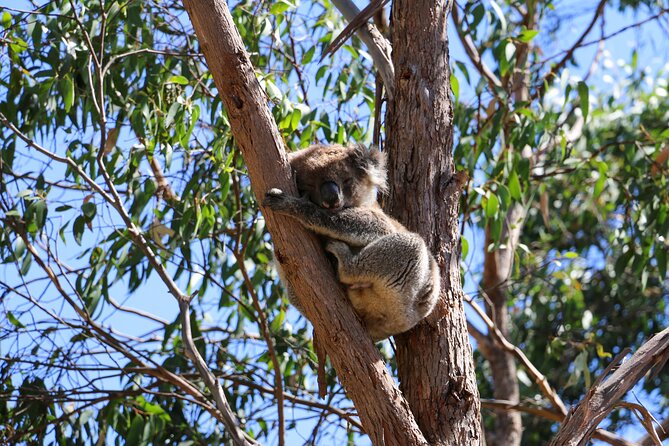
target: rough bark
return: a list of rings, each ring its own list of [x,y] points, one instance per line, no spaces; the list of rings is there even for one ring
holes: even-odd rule
[[[653,367],[663,367],[669,359],[669,328],[666,328],[642,345],[630,359],[623,363],[611,375],[606,375],[624,358],[616,358],[603,374],[596,381],[580,403],[570,411],[555,438],[551,441],[550,446],[573,446],[584,445],[592,436],[599,423],[614,409],[620,398],[636,384]]]
[[[315,238],[288,218],[272,214],[268,209],[263,209],[267,227],[272,235],[277,259],[281,263],[287,279],[295,290],[305,314],[313,323],[319,339],[329,354],[340,380],[355,404],[363,426],[375,445],[414,445],[426,444],[406,401],[395,385],[380,356],[347,302]],[[266,191],[273,187],[278,187],[290,193],[297,193],[285,155],[281,137],[267,105],[267,99],[255,76],[254,71],[226,4],[223,0],[183,0],[225,107],[233,133],[247,165],[252,188],[260,202]]]
[[[388,102],[386,122],[389,162],[390,190],[386,210],[412,230],[423,236],[434,253],[442,272],[442,293],[436,308],[428,318],[408,333],[397,337],[397,357],[401,387],[426,439],[433,445],[475,445],[481,442],[479,398],[462,299],[463,295],[460,276],[460,238],[458,228],[458,205],[464,177],[454,172],[452,153],[453,135],[447,24],[451,3],[446,1],[425,1],[397,0],[393,2],[392,19],[393,62],[396,70],[394,99]]]

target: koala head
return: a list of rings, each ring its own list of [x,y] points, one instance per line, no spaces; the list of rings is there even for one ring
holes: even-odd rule
[[[310,201],[324,208],[331,210],[350,207],[370,206],[376,203],[377,195],[377,190],[385,191],[386,187],[386,161],[385,154],[380,152],[377,148],[367,148],[361,144],[351,147],[335,145],[314,145],[288,155],[289,161],[296,175],[297,185],[301,195],[306,196]]]

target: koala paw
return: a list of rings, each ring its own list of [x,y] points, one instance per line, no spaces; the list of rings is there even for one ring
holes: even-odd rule
[[[286,197],[285,193],[281,190],[277,188],[273,188],[266,192],[265,197],[263,201],[263,206],[268,207],[274,210],[280,206],[284,202]]]

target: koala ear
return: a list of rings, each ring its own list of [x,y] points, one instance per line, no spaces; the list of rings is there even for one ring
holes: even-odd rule
[[[295,159],[297,158],[301,151],[299,150],[297,151],[291,152],[287,152],[287,158],[288,162],[292,165]]]
[[[381,191],[386,191],[387,187],[386,154],[381,152],[376,146],[365,147],[363,144],[357,144],[353,149],[352,157],[357,168],[363,170],[368,176],[370,181]]]

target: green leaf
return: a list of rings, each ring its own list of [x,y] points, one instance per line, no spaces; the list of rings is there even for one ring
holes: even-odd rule
[[[302,57],[301,64],[304,65],[308,64],[313,58],[315,51],[316,46],[311,46],[304,54]]]
[[[24,276],[29,272],[30,267],[32,263],[32,255],[29,253],[23,257],[22,266],[21,264],[20,273],[23,277]]]
[[[603,175],[600,175],[600,176],[595,183],[595,186],[593,192],[593,196],[595,197],[599,197],[604,188],[604,187],[606,183],[607,177]]]
[[[530,29],[528,30],[524,30],[519,34],[518,39],[519,40],[524,43],[527,43],[534,39],[539,32],[538,30],[534,30]]]
[[[172,420],[170,416],[163,408],[163,407],[158,404],[151,403],[146,401],[141,395],[137,399],[137,403],[141,408],[145,412],[152,416],[156,416],[168,422]]]
[[[619,256],[619,257],[616,261],[614,266],[614,270],[617,276],[621,276],[625,270],[631,259],[634,254],[633,250],[629,248],[629,250]]]
[[[296,108],[292,111],[291,117],[290,126],[292,130],[294,130],[298,128],[300,120],[302,115],[302,111],[300,109]]]
[[[25,252],[26,248],[25,242],[21,238],[17,238],[16,244],[14,248],[14,256],[17,261],[20,257],[22,257]]]
[[[28,219],[35,224],[37,230],[41,230],[46,223],[47,211],[47,206],[45,200],[40,199],[31,203],[26,213]]]
[[[89,221],[93,219],[95,216],[97,211],[95,203],[94,203],[90,201],[89,202],[83,203],[81,207],[82,213],[86,216]]]
[[[85,308],[89,314],[93,314],[99,303],[101,297],[101,293],[99,288],[95,288],[90,292],[88,296],[86,296],[85,303]]]
[[[522,193],[519,179],[515,171],[512,171],[509,177],[509,191],[513,199],[520,201],[522,198]]]
[[[580,106],[584,120],[586,120],[588,115],[589,109],[589,91],[588,87],[586,83],[580,80],[577,87],[578,92],[580,101]]]
[[[467,83],[471,83],[469,74],[466,66],[463,62],[457,61],[455,63],[459,69],[463,74],[464,75],[467,82]]]
[[[169,78],[166,83],[172,83],[182,85],[188,85],[189,83],[187,78],[181,75],[174,75]]]
[[[63,83],[62,87],[63,91],[63,96],[64,108],[66,112],[69,112],[74,102],[74,84],[72,79],[68,75],[63,79]]]
[[[508,188],[501,184],[497,184],[498,187],[496,192],[499,200],[500,204],[502,210],[506,210],[510,208],[511,202],[511,196]]]
[[[12,24],[12,17],[10,13],[6,11],[5,11],[2,16],[2,24],[5,29],[10,27]]]
[[[660,137],[663,139],[669,139],[669,128],[666,128],[660,135]]]
[[[21,191],[15,196],[18,198],[23,198],[28,197],[33,195],[33,190],[31,189],[26,189]]]
[[[18,328],[25,328],[25,325],[20,322],[13,314],[11,311],[7,311],[7,318],[11,324]]]
[[[86,221],[83,216],[78,216],[75,220],[73,226],[73,233],[76,243],[80,245],[85,228]]]
[[[270,99],[281,99],[283,96],[281,90],[269,79],[265,79],[265,89]]]
[[[273,319],[270,325],[270,329],[272,333],[278,333],[282,327],[286,315],[284,311],[280,311],[278,315]]]
[[[173,123],[176,115],[181,106],[181,104],[177,102],[174,102],[170,107],[170,108],[164,122],[164,128],[166,128],[170,127]]]
[[[459,95],[459,82],[457,78],[454,74],[451,74],[450,78],[451,88],[453,92],[456,101],[458,101]]]
[[[270,13],[273,15],[277,15],[285,13],[286,11],[292,7],[292,5],[286,1],[285,0],[281,0],[279,1],[274,3],[270,8]]]
[[[487,198],[485,206],[485,212],[487,218],[494,218],[499,208],[499,201],[496,195],[491,192]]]
[[[140,416],[135,416],[132,421],[131,425],[130,430],[126,439],[126,444],[138,445],[143,442],[144,422],[143,418]]]
[[[504,49],[505,55],[505,57],[507,61],[511,61],[512,60],[514,56],[516,51],[516,47],[514,43],[510,41],[508,42],[507,42]]]

